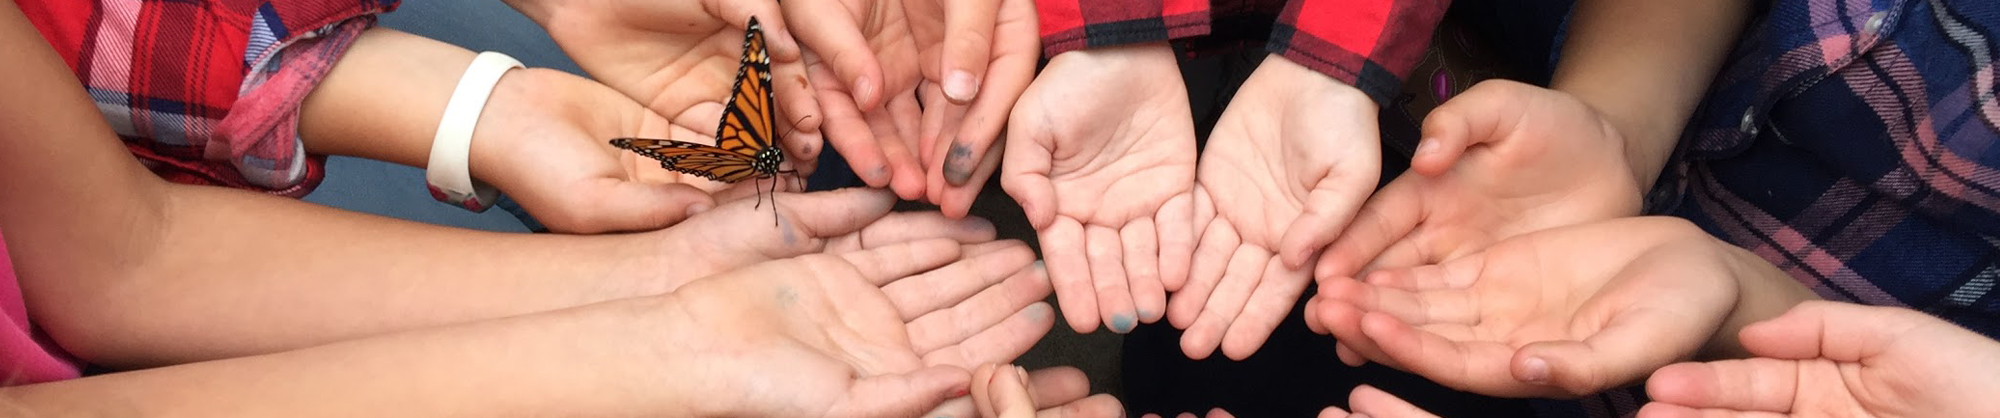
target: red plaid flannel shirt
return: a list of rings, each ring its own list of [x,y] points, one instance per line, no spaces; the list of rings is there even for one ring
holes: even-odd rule
[[[162,177],[174,182],[239,187],[293,197],[304,196],[323,176],[323,158],[306,154],[296,132],[300,104],[360,33],[374,23],[372,15],[394,9],[398,0],[17,0],[17,4],[73,71],[131,152]]]
[[[1217,0],[1212,4],[1206,0],[1037,0],[1040,30],[1046,57],[1077,49],[1135,43],[1184,39],[1204,35],[1226,38],[1254,37],[1258,34],[1226,33],[1236,28],[1216,29],[1212,23],[1228,19],[1277,13],[1266,40],[1266,50],[1362,90],[1379,103],[1386,103],[1400,90],[1401,81],[1421,59],[1435,27],[1450,4],[1450,0]]]

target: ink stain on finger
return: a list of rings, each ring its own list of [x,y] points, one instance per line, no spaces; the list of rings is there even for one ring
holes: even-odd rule
[[[963,142],[954,142],[949,149],[944,166],[944,175],[947,181],[955,185],[962,185],[968,181],[972,170],[976,162],[972,160],[971,148]]]

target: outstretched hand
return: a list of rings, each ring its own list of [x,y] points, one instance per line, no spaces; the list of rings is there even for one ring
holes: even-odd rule
[[[1202,155],[1194,198],[1196,227],[1200,232],[1187,284],[1171,297],[1167,317],[1174,326],[1186,330],[1180,345],[1189,357],[1201,360],[1220,348],[1229,358],[1242,359],[1256,352],[1291,309],[1312,278],[1303,263],[1286,264],[1275,252],[1307,231],[1341,231],[1378,182],[1380,165],[1375,103],[1357,89],[1277,56],[1270,56],[1246,80],[1219,119]]]
[[[2000,389],[2000,343],[1929,315],[1907,309],[1815,301],[1798,305],[1784,315],[1743,328],[1739,340],[1755,358],[1671,365],[1657,371],[1646,383],[1651,402],[1637,414],[1642,418],[1824,416],[1916,417],[1975,417],[2000,416],[2000,406],[1989,398]]]
[[[1022,207],[1036,230],[1068,325],[1079,332],[1092,332],[1102,322],[1115,332],[1129,332],[1139,323],[1154,323],[1166,313],[1166,292],[1184,283],[1194,242],[1192,188],[1195,169],[1194,131],[1187,94],[1171,49],[1163,43],[1066,52],[1055,57],[1025,95],[1011,116],[1002,186]]]

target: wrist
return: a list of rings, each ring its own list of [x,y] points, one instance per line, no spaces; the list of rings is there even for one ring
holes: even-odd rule
[[[522,162],[509,160],[525,148],[523,142],[532,137],[548,135],[547,131],[538,131],[534,127],[551,125],[540,120],[551,117],[554,110],[568,108],[560,105],[568,102],[561,89],[552,87],[552,70],[537,68],[520,68],[507,71],[499,80],[479,115],[475,126],[468,156],[469,171],[473,178],[494,185],[502,190],[509,190],[508,185],[515,184],[514,170],[508,170]]]
[[[1743,348],[1738,338],[1740,331],[1748,325],[1780,316],[1795,306],[1806,301],[1820,299],[1816,294],[1773,265],[1752,253],[1719,240],[1713,240],[1727,260],[1729,271],[1737,286],[1737,301],[1721,325],[1705,344],[1698,355],[1702,359],[1731,359],[1752,357],[1750,353]]]

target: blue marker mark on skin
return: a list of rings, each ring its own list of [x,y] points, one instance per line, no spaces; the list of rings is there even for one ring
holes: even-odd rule
[[[792,226],[789,218],[781,213],[778,217],[778,226],[781,232],[783,241],[788,247],[797,245],[797,238],[795,230]]]
[[[1110,327],[1113,332],[1121,334],[1127,333],[1131,331],[1135,325],[1135,320],[1132,314],[1123,313],[1113,315],[1110,323]]]

